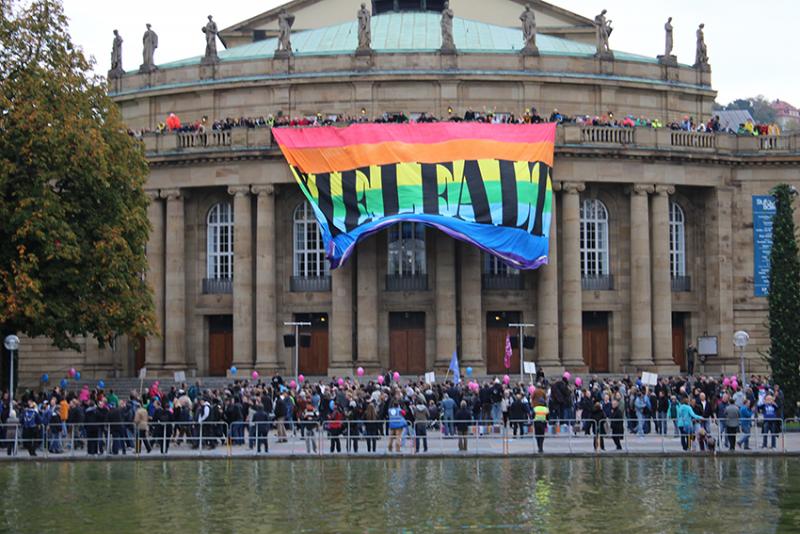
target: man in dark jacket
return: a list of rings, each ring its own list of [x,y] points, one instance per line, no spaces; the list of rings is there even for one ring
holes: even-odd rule
[[[263,402],[255,402],[255,412],[253,415],[252,420],[254,427],[257,453],[260,453],[263,444],[265,454],[269,452],[268,442],[269,416],[265,410]]]
[[[611,404],[610,427],[612,439],[613,440],[617,450],[622,450],[621,440],[624,438],[624,429],[623,412],[619,405],[619,401],[616,399],[612,399]]]

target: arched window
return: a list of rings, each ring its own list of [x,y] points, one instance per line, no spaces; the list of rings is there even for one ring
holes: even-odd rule
[[[670,271],[672,279],[686,276],[686,259],[685,216],[684,212],[677,202],[671,202],[669,214],[670,240]]]
[[[330,271],[329,263],[325,256],[325,252],[320,231],[312,209],[306,201],[295,208],[293,219],[293,239],[294,245],[293,268],[293,276],[303,278],[320,278],[328,276]]]
[[[580,214],[580,249],[581,271],[582,276],[588,278],[595,278],[604,276],[609,274],[609,237],[608,212],[605,205],[598,199],[586,199],[581,203]]]
[[[426,261],[425,228],[422,223],[408,222],[403,222],[388,228],[388,274],[407,277],[426,274]]]
[[[207,218],[207,278],[214,280],[230,280],[233,276],[233,210],[230,202],[222,202],[214,205],[209,211]]]

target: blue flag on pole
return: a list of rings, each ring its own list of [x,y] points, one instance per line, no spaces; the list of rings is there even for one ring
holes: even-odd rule
[[[449,365],[449,370],[453,372],[454,380],[454,384],[458,384],[460,381],[460,374],[458,360],[457,355],[457,351],[454,351]]]

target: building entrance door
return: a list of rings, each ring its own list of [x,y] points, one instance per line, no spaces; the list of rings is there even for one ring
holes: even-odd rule
[[[312,376],[327,376],[329,359],[328,315],[323,313],[313,313],[311,314],[295,314],[295,321],[302,322],[310,322],[312,326],[300,328],[299,369],[300,374]]]
[[[209,368],[208,372],[210,376],[225,376],[233,361],[233,334],[232,315],[213,315],[208,317],[209,331]]]
[[[685,313],[677,312],[672,313],[672,353],[674,363],[683,371],[687,370],[686,353],[686,348]]]
[[[142,336],[138,336],[136,339],[135,357],[134,364],[135,367],[134,372],[137,376],[140,369],[145,366],[146,356],[146,339]]]
[[[519,373],[520,369],[519,342],[518,340],[519,328],[509,328],[509,323],[521,323],[521,313],[513,311],[504,311],[502,312],[488,312],[486,322],[486,333],[487,373],[492,374],[510,374]],[[505,351],[505,343],[507,334],[511,339],[512,353],[510,369],[504,366]]]
[[[583,344],[583,356],[585,364],[589,367],[590,372],[601,373],[609,373],[609,342],[608,319],[608,312],[584,312],[582,316]]]
[[[390,368],[402,374],[422,374],[426,372],[425,321],[425,312],[391,312],[389,316]]]

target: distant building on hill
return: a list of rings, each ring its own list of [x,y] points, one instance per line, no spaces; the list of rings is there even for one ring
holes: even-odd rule
[[[787,102],[777,99],[771,105],[772,109],[776,111],[776,120],[783,131],[792,130],[800,130],[800,110]]]

